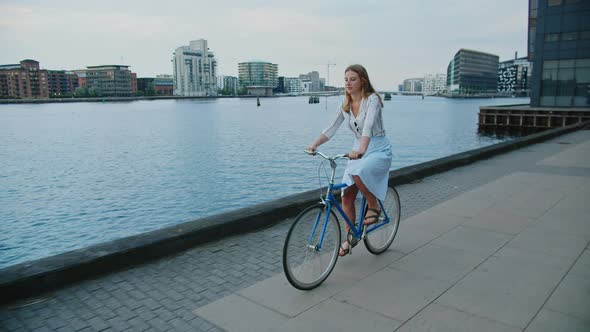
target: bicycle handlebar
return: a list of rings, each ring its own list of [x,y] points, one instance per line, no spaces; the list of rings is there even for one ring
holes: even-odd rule
[[[317,150],[313,151],[305,150],[303,151],[308,154],[313,156],[317,154],[318,155],[327,160],[332,160],[332,161],[343,158],[349,159],[348,154],[343,154],[337,155],[333,157],[330,157]]]

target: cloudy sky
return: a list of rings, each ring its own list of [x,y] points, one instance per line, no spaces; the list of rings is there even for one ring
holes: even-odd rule
[[[498,55],[501,61],[513,58],[516,50],[520,56],[526,56],[528,0],[384,0],[380,1],[318,0],[283,1],[279,0],[167,0],[74,1],[66,0],[0,0],[0,64],[12,64],[28,57],[39,61],[43,69],[80,69],[90,65],[113,64],[126,64],[141,77],[172,73],[171,58],[175,48],[199,38],[208,39],[209,49],[215,53],[219,66],[218,74],[237,76],[237,62],[259,59],[279,64],[280,76],[293,76],[315,70],[323,77],[327,76],[327,63],[334,63],[330,71],[330,84],[342,85],[343,72],[347,65],[358,62],[365,65],[377,90],[397,90],[397,85],[406,78],[422,76],[427,73],[445,73],[449,61],[460,48],[474,49]]]

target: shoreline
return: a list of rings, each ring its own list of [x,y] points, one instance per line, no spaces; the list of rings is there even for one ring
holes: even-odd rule
[[[55,98],[33,99],[0,99],[0,104],[32,104],[55,103],[67,103],[90,102],[128,102],[146,100],[179,100],[202,99],[232,98],[257,98],[257,96],[136,96],[132,97],[96,97],[74,98]],[[277,97],[283,97],[281,96],[261,96],[262,98]]]
[[[271,98],[294,97],[301,97],[318,96],[322,97],[327,96],[339,96],[343,95],[334,93],[328,94],[307,93],[299,95],[283,95],[261,96],[248,95],[230,96],[149,96],[115,97],[95,97],[73,98],[58,98],[28,99],[0,99],[0,105],[15,104],[35,104],[58,103],[91,103],[124,102],[162,100],[181,100],[206,99],[245,98],[249,99],[256,98]],[[509,98],[514,98],[511,96],[464,96],[442,95],[430,95],[424,97],[432,97],[454,99],[486,99]],[[418,97],[423,95],[417,94],[405,94],[392,93],[392,96],[413,96]],[[513,97],[516,98],[528,98],[526,97]],[[384,94],[382,91],[378,93]]]

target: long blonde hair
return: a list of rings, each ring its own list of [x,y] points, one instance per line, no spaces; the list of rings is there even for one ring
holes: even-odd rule
[[[367,98],[373,93],[378,96],[381,107],[384,107],[380,96],[376,92],[371,83],[366,69],[362,65],[358,64],[354,64],[347,67],[344,73],[349,72],[347,71],[352,71],[358,74],[361,81],[361,91],[363,98]],[[345,90],[345,102],[342,107],[344,112],[349,112],[352,104],[352,98],[350,94]]]

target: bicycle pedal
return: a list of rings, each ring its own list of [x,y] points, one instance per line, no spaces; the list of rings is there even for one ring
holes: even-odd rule
[[[351,248],[357,245],[360,239],[355,236],[352,230],[349,230],[349,232],[347,235],[347,240]]]

